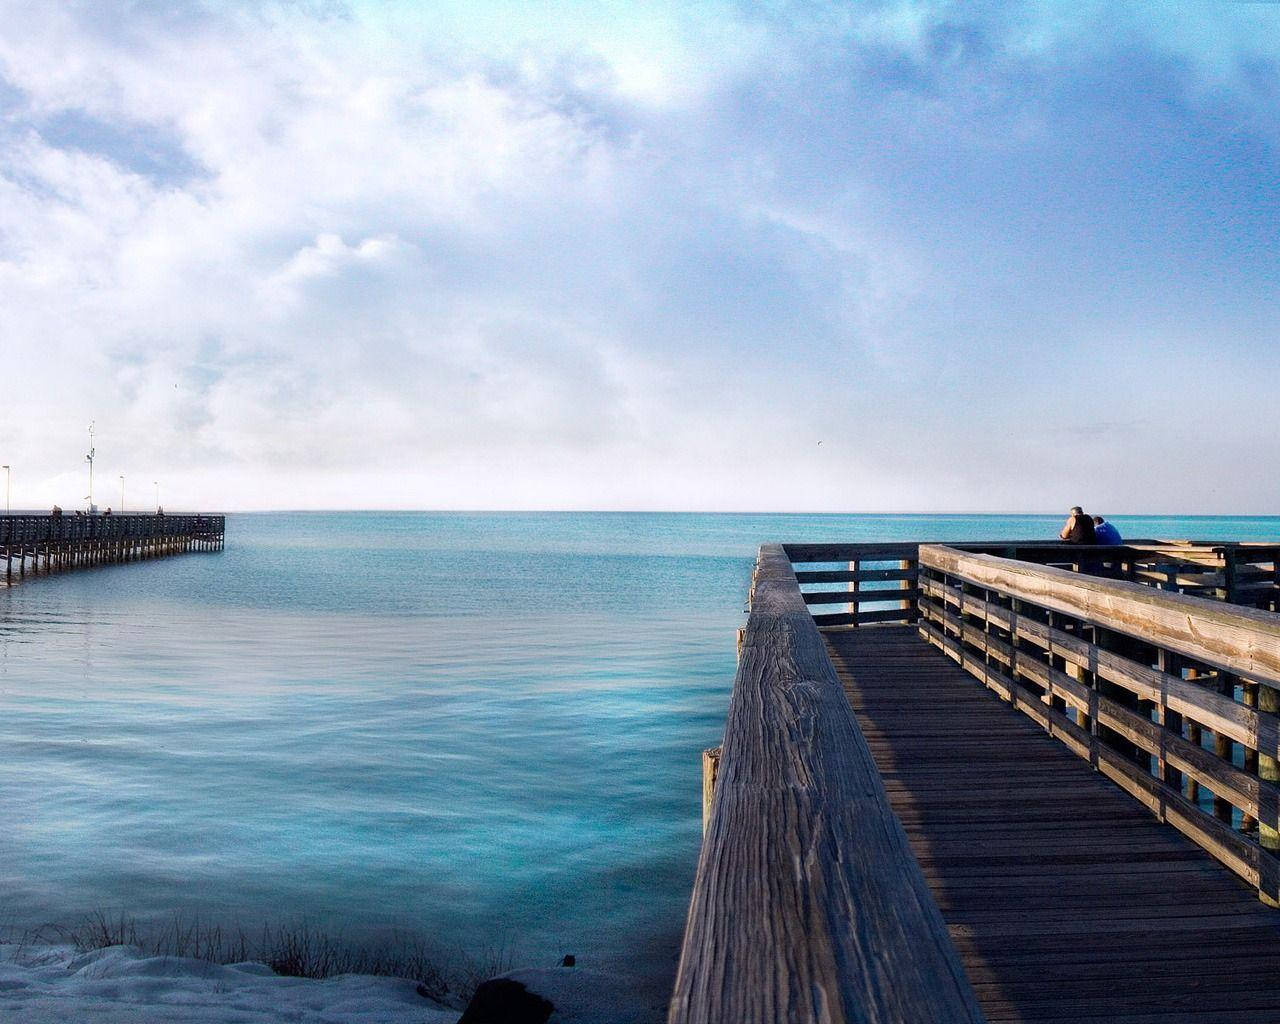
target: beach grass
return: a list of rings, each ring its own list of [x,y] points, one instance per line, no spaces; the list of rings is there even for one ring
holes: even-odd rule
[[[511,970],[514,965],[509,948],[504,944],[475,951],[447,951],[412,931],[397,931],[376,942],[355,941],[304,921],[262,926],[255,930],[208,921],[196,915],[176,913],[162,922],[145,922],[125,912],[99,909],[68,925],[49,925],[8,939],[19,945],[69,944],[80,953],[117,946],[133,946],[149,956],[190,958],[223,965],[251,962],[266,964],[277,975],[318,980],[348,974],[390,977],[414,981],[421,996],[445,1005],[464,1006],[482,981]]]

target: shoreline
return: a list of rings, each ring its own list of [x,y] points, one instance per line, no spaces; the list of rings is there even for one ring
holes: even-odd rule
[[[668,993],[646,999],[637,979],[587,966],[515,967],[505,952],[490,950],[481,955],[443,952],[420,936],[405,934],[397,944],[359,945],[305,925],[263,927],[257,940],[241,927],[231,930],[177,917],[167,925],[148,928],[123,915],[113,918],[99,911],[72,928],[53,926],[0,936],[0,1016],[19,1024],[41,1024],[64,1019],[91,1019],[102,1024],[219,1024],[231,1013],[247,1024],[280,1020],[282,1012],[301,1024],[352,1018],[367,1024],[455,1024],[482,985],[516,983],[557,1007],[551,1020],[592,1024],[657,1024],[664,1019]]]

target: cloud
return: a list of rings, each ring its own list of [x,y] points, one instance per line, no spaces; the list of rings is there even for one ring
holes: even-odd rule
[[[0,411],[0,440],[34,504],[74,503],[85,423],[98,419],[104,470],[165,477],[171,505],[830,508],[1058,507],[1061,493],[1102,489],[1122,508],[1187,507],[1186,477],[1211,472],[1230,508],[1269,509],[1269,453],[1253,436],[1278,424],[1264,382],[1275,374],[1276,238],[1276,12],[1255,7],[899,4],[566,8],[558,15],[516,4],[133,5],[112,17],[99,5],[0,5],[13,31],[0,38],[0,343],[17,388]],[[1246,424],[1202,416],[1167,450],[1170,387],[1216,381],[1256,415]],[[1079,423],[1124,424],[1099,435]]]

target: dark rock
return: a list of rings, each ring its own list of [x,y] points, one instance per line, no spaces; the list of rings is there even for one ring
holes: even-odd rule
[[[563,959],[561,967],[572,967],[576,966],[576,960],[575,956],[571,954],[566,954]]]
[[[522,983],[510,979],[496,978],[481,983],[457,1024],[545,1024],[554,1010],[554,1005],[549,1001],[527,990]]]

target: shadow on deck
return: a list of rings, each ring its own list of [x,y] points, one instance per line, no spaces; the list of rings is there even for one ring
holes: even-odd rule
[[[1080,1021],[1168,1024],[1280,1021],[1280,912],[1259,903],[1255,889],[1234,877],[1199,847],[1159,821],[1126,793],[924,641],[911,626],[880,626],[825,634],[828,651],[878,768],[894,812],[904,828],[989,1022]]]

